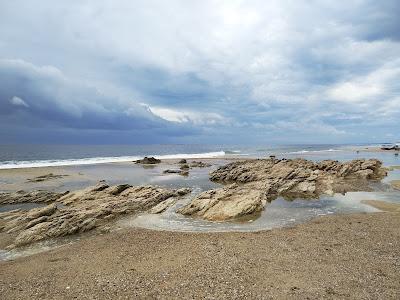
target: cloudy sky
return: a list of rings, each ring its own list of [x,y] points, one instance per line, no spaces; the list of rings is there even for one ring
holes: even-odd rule
[[[355,0],[261,1],[149,0],[143,1],[123,0],[19,1],[0,1],[0,143],[135,143],[204,143],[261,144],[378,142],[400,140],[400,4],[398,0],[373,1]]]

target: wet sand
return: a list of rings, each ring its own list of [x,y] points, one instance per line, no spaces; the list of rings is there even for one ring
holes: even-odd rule
[[[375,200],[362,200],[361,203],[366,204],[367,204],[382,211],[391,212],[400,212],[400,204],[398,203],[393,203],[385,201]]]
[[[170,175],[162,172],[167,169],[179,169],[178,163],[179,159],[164,159],[160,164],[150,165],[143,165],[128,161],[126,162],[121,162],[87,165],[59,166],[28,168],[4,169],[0,169],[0,191],[9,191],[41,189],[60,191],[80,189],[94,184],[100,180],[106,180],[111,183],[115,184],[122,183],[129,183],[134,185],[147,184],[153,184],[154,178],[157,184]],[[223,158],[191,159],[187,161],[201,161],[215,166],[225,164],[233,160],[240,159],[228,156]],[[59,175],[68,175],[64,177],[36,182],[30,182],[29,179],[49,174]],[[204,171],[208,172],[211,168],[196,168],[189,171],[193,173]],[[239,158],[242,160],[247,158]]]
[[[400,213],[374,213],[372,214],[342,215],[325,217],[295,227],[250,233],[183,233],[129,229],[96,236],[47,252],[7,262],[0,262],[0,293],[3,299],[69,299],[154,298],[169,299],[173,298],[196,299],[244,298],[263,299],[400,299]]]

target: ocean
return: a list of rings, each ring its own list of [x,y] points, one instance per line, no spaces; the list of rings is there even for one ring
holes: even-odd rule
[[[357,155],[354,149],[362,147],[375,146],[373,145],[364,145],[360,144],[356,145],[331,144],[317,145],[313,144],[293,145],[263,145],[255,146],[233,145],[198,145],[194,144],[188,145],[181,144],[175,145],[23,145],[0,145],[0,169],[53,166],[86,165],[105,163],[131,161],[135,160],[148,156],[154,156],[161,159],[180,158],[208,158],[232,156],[262,158],[271,155],[290,158],[297,157],[302,157],[315,160],[330,159],[346,160],[357,158]],[[376,153],[363,153],[363,157],[367,158],[371,157],[382,156]]]

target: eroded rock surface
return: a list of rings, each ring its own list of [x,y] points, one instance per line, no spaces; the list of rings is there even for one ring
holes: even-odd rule
[[[122,215],[146,211],[167,200],[170,201],[164,205],[164,210],[173,203],[171,199],[183,196],[191,191],[188,189],[181,189],[175,190],[153,186],[141,186],[133,187],[126,184],[122,185],[110,186],[103,182],[99,182],[96,186],[69,193],[57,199],[57,203],[64,204],[61,208],[54,203],[42,208],[37,208],[26,211],[16,210],[0,214],[0,232],[5,232],[14,236],[14,241],[12,247],[20,246],[45,239],[85,232],[93,229],[105,223],[110,220]],[[159,210],[163,210],[160,205]]]
[[[198,216],[208,220],[227,220],[258,212],[263,209],[266,203],[280,196],[288,198],[317,198],[323,194],[344,193],[350,191],[367,191],[371,189],[369,180],[379,180],[386,176],[386,172],[380,161],[374,159],[366,160],[355,160],[343,163],[336,161],[328,160],[317,163],[302,159],[289,160],[285,159],[279,160],[272,158],[234,162],[221,167],[210,173],[210,180],[230,185],[221,188],[203,192],[196,197],[187,205],[177,211],[182,214]]]
[[[61,193],[43,190],[37,190],[28,192],[20,190],[22,191],[13,192],[9,193],[10,192],[0,192],[0,204],[15,204],[28,202],[31,203],[50,203],[55,201],[64,195],[68,193],[68,192]]]

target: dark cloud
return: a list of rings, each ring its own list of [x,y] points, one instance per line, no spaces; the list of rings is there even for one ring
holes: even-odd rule
[[[57,142],[64,138],[71,141],[105,140],[144,143],[156,141],[183,142],[259,141],[328,142],[371,141],[385,134],[400,138],[393,123],[400,118],[400,68],[399,1],[391,0],[382,2],[372,1],[264,1],[260,0],[240,1],[133,1],[129,0],[72,2],[44,0],[38,3],[16,0],[0,2],[0,123],[2,135],[13,141],[39,135],[41,140]]]

